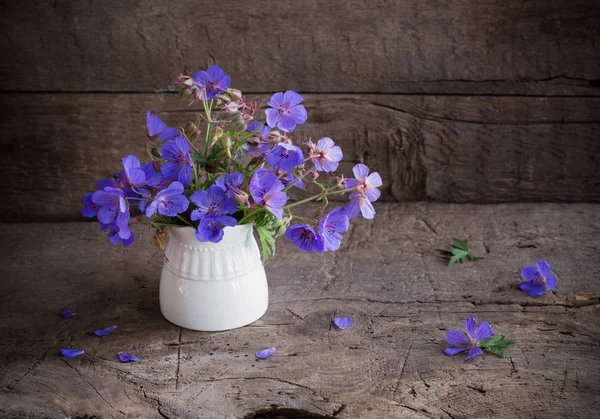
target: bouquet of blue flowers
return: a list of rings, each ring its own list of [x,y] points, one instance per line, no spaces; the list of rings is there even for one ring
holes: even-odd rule
[[[318,182],[319,172],[334,173],[343,157],[341,148],[328,136],[314,143],[310,139],[300,147],[294,144],[289,134],[299,125],[306,122],[307,114],[301,95],[293,91],[274,93],[264,112],[266,123],[257,119],[260,106],[244,97],[240,91],[230,88],[230,78],[217,66],[211,66],[205,71],[199,71],[191,77],[180,75],[177,82],[182,86],[181,95],[190,104],[200,102],[203,107],[196,120],[178,128],[169,127],[156,115],[147,110],[147,163],[142,164],[136,156],[130,155],[122,159],[123,170],[96,183],[97,190],[86,194],[83,199],[83,217],[96,217],[112,243],[128,246],[136,242],[130,224],[141,221],[139,217],[131,218],[131,213],[138,210],[147,217],[150,226],[157,229],[158,236],[167,226],[192,226],[199,241],[218,243],[223,237],[223,228],[243,224],[253,224],[261,242],[264,261],[274,253],[276,238],[285,234],[296,246],[310,253],[337,250],[342,240],[341,234],[349,229],[349,220],[360,215],[370,220],[376,215],[372,203],[379,198],[382,181],[378,173],[369,173],[369,168],[361,163],[353,167],[354,178],[335,177],[328,185]],[[293,215],[292,208],[311,201],[320,201],[323,205],[313,220]],[[318,193],[297,202],[288,203],[287,192],[292,188],[308,188],[312,184]],[[350,193],[348,204],[325,213],[329,195]],[[199,128],[202,123],[207,125],[203,136]]]

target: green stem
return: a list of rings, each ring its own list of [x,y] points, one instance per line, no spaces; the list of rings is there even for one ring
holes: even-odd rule
[[[191,227],[195,227],[193,225],[184,218],[181,215],[177,214],[177,217],[189,226]]]
[[[305,222],[309,224],[314,224],[315,222],[315,220],[311,220],[303,217],[291,214],[292,218],[300,220]]]
[[[337,186],[327,190],[326,190],[320,193],[300,201],[298,201],[283,207],[285,209],[293,208],[293,207],[304,204],[305,203],[313,201],[328,195],[332,195],[343,194],[347,192],[346,190],[338,191],[334,191],[332,190],[337,189]]]
[[[238,225],[240,225],[242,224],[253,215],[256,213],[251,211],[241,219],[238,223]]]

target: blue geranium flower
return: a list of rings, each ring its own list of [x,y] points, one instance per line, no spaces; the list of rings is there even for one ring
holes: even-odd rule
[[[198,71],[192,76],[193,81],[205,89],[207,99],[213,99],[218,96],[230,86],[231,80],[219,66],[213,65],[208,68],[207,71]]]
[[[544,260],[540,260],[536,262],[536,266],[526,266],[522,268],[522,277],[527,281],[520,283],[520,289],[527,292],[529,296],[533,297],[545,294],[547,289],[554,291],[556,290],[556,279],[552,272],[549,264]]]
[[[293,91],[286,91],[285,93],[279,92],[274,94],[268,104],[272,108],[266,109],[265,112],[268,126],[272,128],[276,127],[285,132],[292,132],[298,124],[302,124],[306,122],[307,118],[307,113],[305,107],[300,104],[303,99],[301,95]]]

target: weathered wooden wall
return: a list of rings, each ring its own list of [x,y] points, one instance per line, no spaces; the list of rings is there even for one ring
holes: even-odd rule
[[[118,167],[120,156],[141,151],[145,109],[153,109],[171,123],[183,122],[190,112],[171,91],[175,76],[217,63],[231,75],[234,85],[261,101],[276,90],[294,89],[305,94],[310,121],[299,129],[297,137],[330,135],[345,147],[344,171],[360,160],[376,168],[385,178],[383,201],[424,200],[459,202],[552,201],[600,201],[600,53],[600,11],[595,0],[497,1],[484,0],[326,1],[278,2],[150,1],[42,1],[23,7],[18,1],[4,1],[0,6],[0,47],[4,58],[0,64],[1,163],[5,176],[0,188],[5,203],[0,211],[0,220],[78,220],[80,196],[92,187],[95,180]]]

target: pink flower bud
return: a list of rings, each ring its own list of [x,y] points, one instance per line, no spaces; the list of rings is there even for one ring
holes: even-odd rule
[[[242,204],[247,205],[249,205],[249,199],[248,194],[241,190],[237,190],[234,194],[233,196],[235,200]]]
[[[335,178],[337,186],[341,189],[343,189],[345,188],[346,178],[344,178],[344,175],[340,175],[342,176],[336,176]]]

